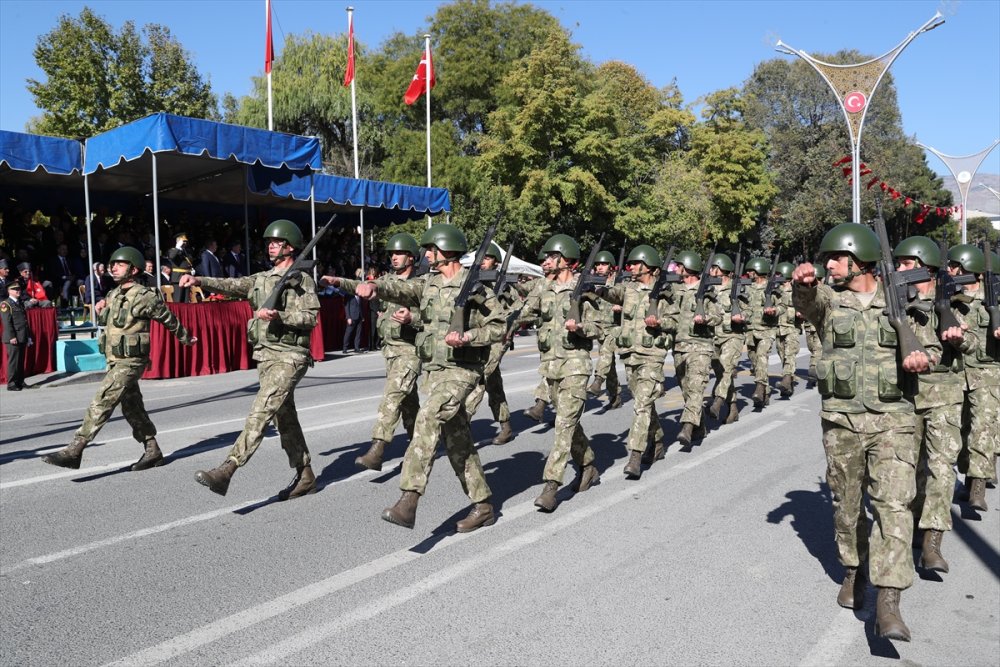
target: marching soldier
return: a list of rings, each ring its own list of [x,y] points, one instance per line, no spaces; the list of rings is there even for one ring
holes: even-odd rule
[[[796,311],[796,316],[798,321],[802,322],[806,341],[807,348],[810,354],[810,358],[808,374],[807,388],[811,388],[815,386],[816,382],[816,365],[822,354],[822,344],[815,326],[798,311]],[[814,264],[814,268],[817,281],[821,283],[825,281],[826,277],[826,272],[824,267],[819,264]]]
[[[754,405],[758,410],[769,404],[770,392],[768,368],[770,351],[774,345],[777,333],[777,308],[764,308],[766,284],[772,268],[770,260],[764,257],[750,258],[746,265],[748,276],[752,282],[747,289],[750,313],[750,318],[747,324],[747,349],[756,386],[753,396]]]
[[[649,465],[665,456],[664,435],[654,402],[663,395],[663,366],[671,336],[667,331],[673,327],[665,292],[657,299],[655,313],[649,313],[651,289],[662,261],[658,252],[649,245],[639,245],[627,256],[633,280],[615,285],[602,294],[604,300],[620,307],[622,319],[618,335],[617,349],[626,367],[628,385],[633,396],[634,414],[627,440],[629,458],[623,473],[630,479],[640,479],[643,463]]]
[[[545,409],[551,402],[546,372],[547,363],[541,360],[539,368],[541,378],[533,393],[535,404],[524,412],[525,416],[537,422],[541,422],[544,416]],[[537,257],[544,275],[542,280],[551,279],[555,275],[557,263],[541,249]],[[540,319],[532,323],[540,329]],[[535,281],[532,285],[533,288],[539,281]]]
[[[715,253],[710,271],[711,276],[719,278],[721,282],[716,288],[716,300],[722,313],[722,321],[716,328],[714,333],[715,351],[712,361],[712,367],[716,380],[713,390],[713,400],[708,412],[712,418],[718,420],[724,405],[730,406],[724,423],[731,424],[739,419],[739,409],[736,398],[735,383],[739,361],[742,355],[746,339],[746,326],[742,315],[732,316],[731,289],[731,281],[741,279],[734,275],[735,267],[732,259],[724,253]]]
[[[316,478],[311,466],[311,458],[298,418],[294,400],[294,390],[313,363],[310,348],[311,333],[317,322],[319,304],[313,279],[308,273],[300,272],[288,280],[275,309],[267,309],[262,307],[278,283],[295,261],[295,252],[306,245],[300,229],[290,220],[276,220],[269,224],[263,235],[272,269],[244,277],[232,278],[195,277],[189,274],[181,278],[180,287],[199,285],[224,295],[249,299],[254,315],[247,330],[258,370],[259,388],[244,427],[224,462],[214,469],[196,472],[195,481],[225,497],[235,471],[247,463],[262,442],[264,429],[272,419],[279,432],[281,444],[295,473],[291,481],[277,496],[281,502],[316,491]]]
[[[703,415],[705,390],[708,384],[713,354],[715,349],[714,328],[722,324],[723,312],[711,290],[706,291],[703,305],[704,315],[698,312],[700,305],[696,297],[704,264],[700,255],[693,251],[683,251],[677,255],[677,262],[682,267],[681,284],[672,289],[671,298],[676,310],[676,332],[674,338],[674,357],[675,371],[684,399],[684,407],[680,421],[682,426],[676,440],[684,447],[690,446],[693,441],[704,437],[706,432]]]
[[[593,381],[587,389],[588,395],[599,396],[602,384],[607,380],[609,408],[615,409],[621,406],[621,390],[615,362],[615,355],[617,347],[616,340],[619,335],[622,320],[621,305],[604,301],[600,301],[600,313],[605,322],[605,333],[599,342],[600,350]],[[611,279],[611,267],[615,260],[611,252],[601,250],[596,257],[594,265],[594,274]],[[618,267],[618,271],[625,271],[625,267]]]
[[[533,504],[546,512],[554,511],[557,505],[556,496],[570,456],[577,465],[578,473],[572,487],[575,492],[586,491],[599,480],[599,474],[593,463],[595,457],[580,423],[586,400],[586,387],[591,373],[592,363],[590,354],[594,341],[603,334],[603,326],[593,301],[584,298],[580,305],[581,321],[567,318],[571,294],[576,284],[584,276],[575,276],[574,271],[581,257],[580,245],[566,234],[555,234],[545,244],[542,250],[546,253],[551,277],[538,282],[526,299],[521,316],[522,320],[542,319],[538,334],[538,345],[551,399],[556,413],[554,443],[543,472],[544,488]]]
[[[144,446],[144,453],[130,468],[135,472],[162,464],[163,457],[155,437],[157,432],[145,409],[139,383],[142,374],[149,364],[150,341],[149,336],[150,319],[158,321],[183,344],[191,345],[196,342],[162,301],[157,291],[136,282],[144,267],[144,257],[136,248],[125,246],[111,254],[108,264],[117,286],[95,305],[99,323],[103,329],[98,346],[107,359],[107,371],[97,392],[69,446],[42,458],[45,463],[77,470],[81,465],[83,449],[96,437],[119,403],[124,417],[132,429],[133,437]]]
[[[381,278],[356,286],[357,296],[368,299],[381,298],[411,308],[419,308],[422,327],[416,338],[416,347],[422,361],[424,376],[421,386],[426,398],[417,415],[413,435],[402,464],[401,498],[381,515],[385,521],[413,529],[419,497],[425,492],[438,441],[443,434],[449,460],[473,506],[466,518],[457,522],[457,532],[468,532],[496,523],[490,489],[471,435],[470,417],[465,408],[466,398],[482,380],[491,345],[504,336],[504,320],[498,301],[488,288],[479,298],[468,301],[465,332],[449,331],[456,302],[467,272],[458,261],[468,248],[465,235],[452,224],[436,224],[425,231],[420,240],[432,272],[422,281],[403,281]]]
[[[872,273],[881,254],[879,240],[871,228],[847,222],[827,231],[818,250],[834,286],[817,283],[812,263],[801,264],[793,273],[793,299],[796,308],[818,327],[823,343],[823,356],[817,367],[818,386],[822,399],[821,420],[827,464],[827,479],[833,498],[835,532],[839,559],[847,571],[836,600],[842,607],[860,609],[864,602],[865,579],[860,567],[868,557],[870,578],[878,590],[875,625],[881,637],[909,641],[910,633],[899,612],[900,592],[912,585],[914,568],[911,546],[913,527],[911,508],[915,490],[915,467],[918,451],[912,387],[904,373],[927,372],[932,361],[925,352],[915,351],[899,360],[897,335],[884,314],[887,298],[883,284]],[[935,336],[924,326],[915,330],[923,347],[940,350]],[[874,523],[869,540],[864,498],[867,484]]]
[[[386,385],[373,428],[370,448],[364,455],[356,458],[354,463],[362,468],[381,471],[384,452],[392,438],[397,424],[401,419],[409,439],[412,439],[416,417],[420,407],[417,386],[417,381],[421,372],[421,362],[414,345],[420,321],[415,321],[409,308],[383,299],[378,300],[379,305],[376,325],[386,366]],[[393,271],[382,276],[387,281],[423,280],[414,277],[415,265],[419,262],[420,248],[415,239],[407,233],[399,233],[390,237],[386,245]],[[340,278],[340,289],[352,295],[361,281]],[[334,277],[324,276],[320,284],[334,282]]]
[[[792,294],[791,277],[795,267],[790,262],[779,262],[775,268],[775,272],[781,275],[783,280],[776,288],[773,299],[776,304],[778,324],[776,342],[779,355],[782,365],[782,379],[777,386],[781,395],[786,398],[793,394],[795,383],[796,359],[800,348],[799,339],[800,328],[796,319],[796,311],[792,303]]]
[[[0,305],[0,319],[7,355],[7,391],[20,391],[24,389],[25,351],[31,342],[32,335],[24,306],[20,301],[21,291],[21,284],[15,281],[7,285],[7,293],[3,295]]]

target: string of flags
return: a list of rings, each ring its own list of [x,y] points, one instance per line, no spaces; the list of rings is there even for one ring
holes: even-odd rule
[[[961,218],[962,205],[943,207],[932,204],[928,204],[905,195],[889,185],[878,176],[873,174],[872,169],[863,162],[859,166],[859,176],[864,177],[871,177],[865,184],[865,189],[870,190],[877,185],[879,189],[894,200],[903,199],[903,207],[907,208],[914,204],[918,209],[914,221],[921,225],[932,212],[939,217],[945,218],[957,213]],[[845,156],[833,164],[834,167],[840,167],[849,184],[852,184],[852,156]]]

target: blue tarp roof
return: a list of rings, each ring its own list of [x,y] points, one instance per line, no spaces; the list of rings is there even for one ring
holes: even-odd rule
[[[5,165],[15,171],[34,172],[41,170],[51,175],[68,175],[82,173],[82,145],[75,140],[0,130],[0,166]]]
[[[285,166],[295,169],[321,169],[321,147],[318,139],[162,113],[157,113],[87,139],[84,173],[89,174],[140,158],[146,152],[158,153],[166,152],[275,167]]]

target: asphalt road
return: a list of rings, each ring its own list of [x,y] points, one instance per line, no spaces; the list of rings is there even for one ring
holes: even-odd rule
[[[874,589],[859,613],[839,608],[835,600],[843,570],[837,562],[815,391],[800,386],[791,400],[774,399],[762,413],[748,405],[753,383],[741,373],[742,412],[738,424],[715,428],[701,444],[683,452],[676,444],[636,482],[622,477],[632,402],[613,412],[593,398],[582,421],[597,454],[602,483],[574,498],[568,470],[558,510],[549,516],[533,508],[553,431],[522,416],[538,380],[533,338],[524,338],[502,364],[517,437],[504,447],[488,444],[494,430],[485,400],[472,426],[501,517],[494,526],[464,536],[453,532],[469,505],[447,461],[437,461],[413,531],[389,525],[378,514],[398,498],[398,468],[406,443],[400,428],[382,472],[358,472],[352,460],[366,448],[385,373],[379,354],[335,358],[316,365],[301,383],[295,399],[321,484],[319,493],[282,504],[275,497],[292,476],[273,432],[250,463],[238,472],[225,498],[195,483],[194,471],[218,465],[240,430],[256,388],[256,371],[145,383],[141,386],[168,465],[136,474],[127,468],[142,452],[119,413],[86,451],[80,471],[45,466],[38,457],[68,443],[98,385],[88,383],[0,394],[0,665],[281,664],[544,665],[553,664],[830,664],[997,665],[1000,642],[1000,493],[988,489],[988,513],[953,504],[955,528],[943,541],[950,574],[922,573],[902,598],[902,612],[914,636],[911,643],[883,641],[874,635]],[[676,435],[681,396],[674,387],[659,404],[666,435]]]

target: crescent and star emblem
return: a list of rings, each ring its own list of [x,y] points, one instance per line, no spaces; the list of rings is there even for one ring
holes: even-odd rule
[[[865,95],[858,91],[852,91],[847,94],[844,99],[844,108],[850,113],[858,113],[865,109],[867,100]]]

